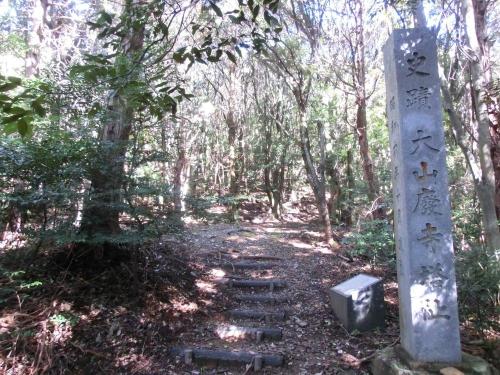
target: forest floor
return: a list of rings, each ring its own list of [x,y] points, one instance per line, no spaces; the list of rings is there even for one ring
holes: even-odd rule
[[[378,349],[398,343],[397,288],[394,272],[387,266],[373,266],[365,259],[340,256],[333,252],[322,242],[319,227],[312,221],[307,209],[298,209],[280,222],[251,209],[243,212],[245,221],[235,224],[188,220],[184,233],[164,236],[161,240],[140,250],[138,258],[110,254],[89,263],[66,264],[53,254],[39,257],[25,266],[21,274],[15,274],[12,258],[5,257],[0,282],[2,314],[0,318],[0,372],[10,375],[35,374],[248,374],[246,366],[212,369],[184,364],[183,359],[171,355],[173,347],[215,349],[280,354],[285,356],[285,366],[278,368],[265,367],[263,374],[367,374],[373,353]],[[384,278],[387,328],[365,333],[348,333],[334,316],[329,306],[327,289],[361,272]],[[249,325],[230,321],[227,316],[228,310],[245,306],[270,311],[287,310],[286,321],[269,324],[283,329],[283,338],[279,341],[238,340],[221,334],[229,324]],[[279,306],[246,305],[236,301],[235,296],[244,292],[230,288],[221,281],[230,276],[241,277],[284,279],[289,285],[278,294],[287,296],[287,303]],[[228,260],[251,255],[263,255],[281,258],[271,270],[237,272],[220,267]],[[464,349],[477,355],[487,355],[480,345],[465,345]],[[476,338],[466,334],[468,341]],[[8,296],[8,289],[16,292]]]

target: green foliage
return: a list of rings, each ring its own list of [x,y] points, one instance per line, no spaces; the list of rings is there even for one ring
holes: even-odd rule
[[[344,240],[350,245],[349,254],[356,257],[360,257],[368,259],[372,265],[380,265],[389,266],[394,272],[396,265],[396,255],[393,234],[391,226],[386,220],[374,220],[370,221],[362,222],[358,232],[353,232]]]
[[[11,32],[6,35],[0,34],[0,54],[11,54],[16,57],[21,58],[25,57],[26,52],[28,51],[27,44],[24,37],[21,33]],[[2,21],[0,18],[0,24]]]
[[[0,139],[0,164],[4,166],[0,173],[0,222],[6,223],[10,208],[15,207],[23,213],[23,232],[36,243],[49,243],[58,247],[73,243],[85,243],[89,245],[101,245],[105,243],[121,245],[137,245],[157,234],[163,217],[153,214],[155,198],[159,195],[168,195],[165,188],[155,176],[143,178],[140,173],[133,172],[150,162],[157,160],[159,156],[152,155],[138,163],[129,162],[130,170],[119,193],[124,199],[117,204],[124,217],[129,218],[126,225],[127,230],[119,234],[102,234],[89,238],[79,233],[78,228],[82,207],[88,195],[88,183],[92,171],[96,168],[107,169],[101,158],[103,145],[95,142],[90,136],[80,138],[77,134],[46,124],[41,124],[37,136],[23,141],[12,137]]]
[[[0,173],[0,219],[5,220],[12,206],[23,212],[24,222],[42,223],[42,227],[26,225],[24,229],[26,233],[44,238],[48,230],[60,229],[63,223],[74,219],[74,213],[71,208],[78,202],[87,162],[86,157],[89,153],[90,144],[85,141],[79,141],[72,138],[68,133],[56,128],[49,127],[45,128],[41,127],[38,137],[21,142],[17,139],[11,137],[0,140],[0,163],[5,167]],[[60,218],[52,217],[58,212],[66,215]]]
[[[46,107],[45,98],[49,89],[48,85],[40,81],[24,81],[18,77],[6,77],[0,74],[0,123],[5,134],[11,134],[17,132],[24,137],[28,136],[32,134],[34,121],[38,118],[44,117],[46,113]]]
[[[0,268],[0,276],[3,280],[2,285],[0,288],[0,306],[6,303],[7,301],[15,296],[20,300],[24,300],[30,297],[30,294],[36,293],[37,290],[44,286],[45,283],[37,277],[34,280],[34,277],[27,274],[26,270],[11,270],[1,267]]]
[[[74,327],[79,321],[79,317],[69,312],[60,312],[60,313],[52,315],[49,319],[49,320],[52,324],[56,326],[63,325],[70,325],[68,326]]]
[[[494,253],[490,253],[483,248],[477,247],[467,251],[461,251],[457,252],[457,280],[459,296],[459,302],[460,312],[463,318],[472,322],[479,331],[490,329],[499,330],[498,318],[500,314],[500,249]]]

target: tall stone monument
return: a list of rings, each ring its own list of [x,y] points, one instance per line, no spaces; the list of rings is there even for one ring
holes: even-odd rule
[[[412,360],[422,362],[459,363],[461,359],[457,298],[453,253],[452,230],[446,163],[446,156],[440,96],[440,87],[437,64],[437,48],[434,34],[425,28],[394,30],[384,48],[384,58],[388,120],[391,146],[395,232],[397,259],[397,269],[399,290],[401,347]]]

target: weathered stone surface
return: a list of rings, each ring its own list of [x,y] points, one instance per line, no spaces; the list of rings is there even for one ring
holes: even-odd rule
[[[365,274],[360,274],[330,289],[329,294],[331,307],[343,326],[350,332],[354,330],[363,331],[384,327],[385,323],[384,293],[382,280]]]
[[[413,360],[425,362],[438,362],[459,363],[461,358],[456,284],[453,256],[452,228],[446,164],[446,154],[443,130],[435,35],[427,29],[394,30],[384,48],[384,59],[388,116],[392,161],[394,214],[399,294],[401,344]]]
[[[461,373],[468,375],[500,375],[496,369],[483,359],[466,353],[462,353],[462,362],[452,365],[444,363],[433,363],[412,361],[408,362],[406,358],[401,357],[401,349],[397,347],[388,347],[378,352],[371,363],[372,375],[457,375]]]

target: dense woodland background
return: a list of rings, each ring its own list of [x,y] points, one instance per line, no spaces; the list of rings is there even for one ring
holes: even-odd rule
[[[260,210],[268,220],[292,220],[291,209],[313,202],[309,215],[321,226],[325,242],[343,258],[357,257],[394,268],[391,178],[382,47],[392,29],[420,25],[422,9],[437,38],[459,285],[462,320],[487,337],[499,331],[499,317],[500,117],[499,36],[500,8],[495,0],[408,1],[356,0],[244,0],[236,1],[116,0],[1,0],[0,5],[0,231],[2,255],[0,301],[6,315],[23,312],[23,305],[48,293],[46,287],[59,278],[54,270],[88,269],[78,277],[92,279],[95,274],[129,262],[141,267],[146,247],[165,234],[182,232],[189,222],[252,221],[251,210]],[[19,344],[36,338],[38,330],[20,324],[0,329],[3,369],[9,368],[18,353],[35,369],[47,368],[40,350]],[[71,324],[72,314],[44,312],[46,318]]]

